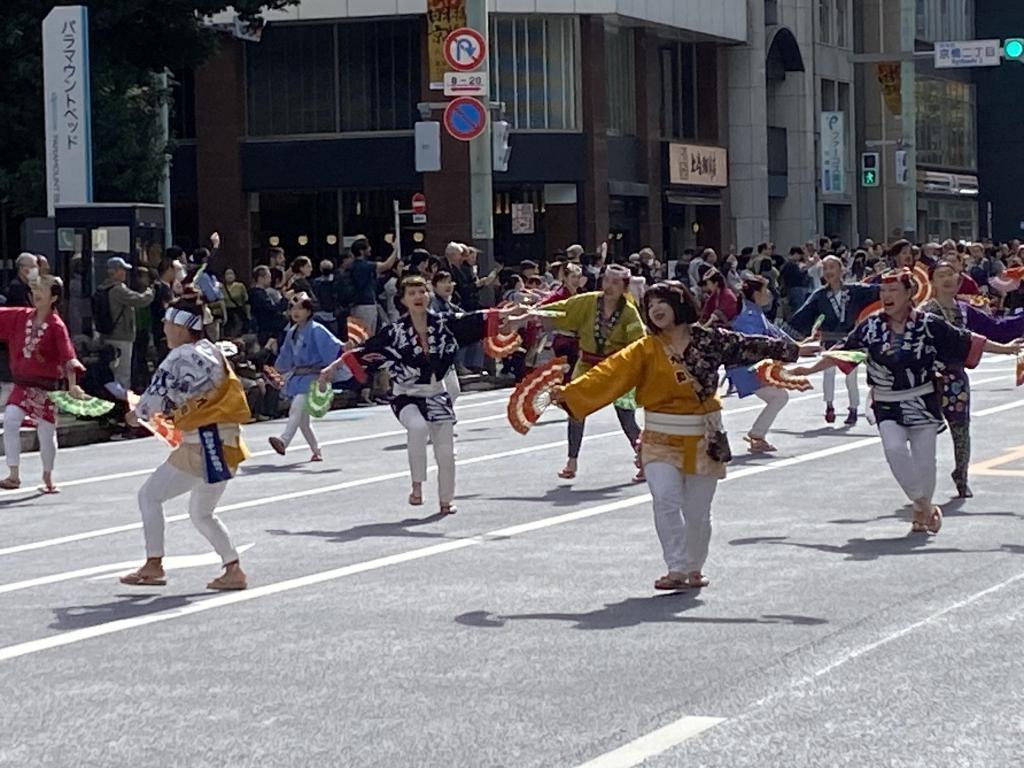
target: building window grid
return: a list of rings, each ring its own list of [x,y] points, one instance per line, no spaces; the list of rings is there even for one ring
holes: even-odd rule
[[[976,148],[976,116],[975,89],[973,84],[952,80],[922,77],[917,82],[917,96],[920,114],[943,115],[942,120],[919,120],[917,124],[917,160],[920,165],[975,170],[977,165]]]
[[[492,98],[506,103],[513,130],[535,130],[578,131],[578,112],[576,82],[578,67],[578,27],[575,17],[514,16],[516,17],[493,17],[491,29],[491,62]],[[502,54],[511,48],[511,58]]]
[[[698,75],[696,46],[688,43],[675,43],[661,49],[662,104],[661,109],[661,134],[664,139],[696,139],[698,132],[698,122],[697,85]]]
[[[608,132],[613,135],[636,135],[637,127],[635,49],[635,40],[631,30],[609,29],[606,38],[607,101],[608,107]]]
[[[818,42],[825,45],[832,45],[846,49],[851,49],[851,21],[850,6],[851,0],[818,0]]]

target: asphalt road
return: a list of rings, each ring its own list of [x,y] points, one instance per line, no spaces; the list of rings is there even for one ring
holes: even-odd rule
[[[46,498],[27,488],[0,496],[0,767],[227,766],[466,766],[795,766],[1019,766],[1024,764],[1024,668],[1020,658],[1024,601],[1023,400],[1008,361],[993,358],[974,375],[975,498],[950,504],[952,450],[948,435],[940,435],[939,501],[948,516],[938,537],[908,536],[909,514],[885,464],[874,428],[864,420],[854,429],[824,426],[819,392],[795,395],[770,437],[781,449],[772,457],[745,457],[741,440],[761,401],[727,399],[736,462],[716,495],[708,590],[667,595],[653,592],[653,580],[664,572],[645,487],[632,485],[631,455],[610,411],[590,420],[578,478],[570,484],[555,477],[564,459],[564,424],[553,412],[525,438],[510,431],[503,392],[477,393],[459,400],[459,514],[443,520],[428,517],[437,500],[430,482],[424,508],[409,508],[403,430],[384,407],[336,412],[316,423],[327,461],[311,465],[301,441],[282,459],[265,444],[281,424],[253,425],[246,434],[257,455],[232,483],[220,506],[250,576],[251,590],[228,595],[205,592],[217,560],[187,520],[183,499],[168,504],[168,587],[140,589],[121,586],[115,577],[141,562],[144,551],[134,493],[165,452],[153,439],[61,451],[56,472],[64,493]],[[22,468],[25,482],[38,477],[37,457],[28,455]]]

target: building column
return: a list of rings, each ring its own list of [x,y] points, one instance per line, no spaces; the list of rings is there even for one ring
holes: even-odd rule
[[[581,61],[582,125],[585,141],[585,154],[587,166],[587,176],[580,201],[580,215],[583,237],[582,245],[589,251],[596,251],[598,246],[607,239],[609,227],[608,158],[606,81],[605,70],[604,19],[599,16],[582,16],[581,21]]]
[[[752,32],[749,45],[725,48],[727,76],[729,175],[728,197],[734,232],[733,240],[738,248],[770,240],[770,225],[768,191],[766,58],[764,26],[764,3],[748,3],[748,25]]]
[[[196,153],[198,210],[200,243],[205,243],[210,233],[217,231],[221,236],[221,252],[225,266],[233,268],[241,276],[247,276],[252,268],[251,240],[247,196],[243,188],[240,142],[245,135],[246,105],[246,88],[242,42],[225,35],[219,35],[217,50],[195,73]]]
[[[651,30],[644,28],[637,31],[636,36],[635,65],[636,75],[637,136],[642,143],[641,155],[643,180],[648,185],[648,195],[640,223],[640,236],[642,244],[651,246],[660,257],[665,252],[663,221],[664,190],[662,169],[664,164],[665,147],[661,141],[660,128],[660,70],[658,36]]]

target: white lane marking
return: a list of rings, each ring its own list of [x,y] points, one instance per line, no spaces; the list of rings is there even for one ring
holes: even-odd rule
[[[75,579],[93,577],[89,580],[105,579],[111,574],[138,565],[138,558],[134,560],[104,564],[36,578],[0,585],[0,595],[34,587],[47,585]],[[199,566],[220,564],[220,560],[216,553],[203,553],[203,554],[180,556],[172,556],[164,558],[163,563],[165,570],[174,570]],[[254,543],[249,543],[236,548],[240,554],[252,549]]]
[[[578,768],[632,768],[641,764],[649,758],[664,752],[724,721],[725,718],[688,716],[653,731],[623,746],[584,763]]]
[[[311,586],[350,576],[422,559],[485,543],[496,538],[505,539],[518,535],[645,504],[651,500],[650,494],[643,494],[598,506],[500,529],[474,536],[442,543],[252,588],[245,591],[220,595],[161,612],[114,621],[0,648],[0,662],[49,649],[73,644],[86,640],[190,615],[213,609]],[[844,453],[879,442],[878,437],[829,448],[759,466],[740,469],[720,482],[727,482]],[[561,441],[552,445],[563,446]]]
[[[404,470],[291,493],[255,499],[217,507],[218,513],[261,506],[279,501],[285,501],[328,493],[410,476],[409,471]],[[0,556],[13,554],[141,529],[141,522],[131,523],[62,536],[44,540],[0,548]],[[564,440],[456,461],[457,467],[564,446]],[[724,411],[727,416],[762,409],[763,404]],[[586,441],[603,439],[620,434],[618,430],[585,437]],[[166,517],[166,524],[188,519],[187,513]],[[804,395],[790,401],[794,402],[815,397],[815,395]],[[488,420],[507,417],[503,414],[495,417],[483,417]],[[436,471],[436,466],[429,466],[428,472]],[[256,473],[250,477],[260,477]],[[243,472],[240,477],[246,476]]]

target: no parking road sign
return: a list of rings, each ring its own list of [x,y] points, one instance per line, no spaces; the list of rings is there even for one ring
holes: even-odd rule
[[[481,66],[486,57],[486,44],[484,38],[477,30],[467,27],[463,27],[452,31],[447,37],[443,47],[444,58],[452,69],[459,72],[466,72],[474,70]]]
[[[450,135],[459,140],[469,141],[481,135],[486,128],[488,116],[487,109],[479,100],[471,97],[461,97],[453,100],[448,104],[444,112],[443,121],[446,128]]]

